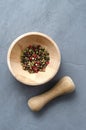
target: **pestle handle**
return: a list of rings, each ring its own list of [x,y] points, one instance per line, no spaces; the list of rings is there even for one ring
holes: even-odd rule
[[[56,82],[56,85],[48,91],[40,95],[32,97],[32,98],[28,100],[28,105],[32,111],[38,111],[42,109],[47,103],[56,97],[61,96],[61,95],[73,92],[75,90],[75,86],[73,80],[68,76],[66,76],[61,79],[60,80],[57,84]]]

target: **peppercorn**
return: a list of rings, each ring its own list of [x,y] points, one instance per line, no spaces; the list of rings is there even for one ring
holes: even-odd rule
[[[39,45],[35,46],[36,45],[29,45],[28,47],[24,49],[21,53],[20,60],[21,58],[21,64],[24,70],[26,70],[30,73],[36,73],[40,71],[44,72],[46,67],[49,63],[50,58],[49,55],[49,54],[46,49]]]

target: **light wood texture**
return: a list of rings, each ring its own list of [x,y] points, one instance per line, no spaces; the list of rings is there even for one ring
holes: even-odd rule
[[[8,65],[9,69],[14,77],[19,81],[25,84],[30,85],[39,85],[47,82],[53,78],[58,71],[60,65],[61,59],[60,52],[58,46],[56,44],[51,38],[44,34],[36,32],[30,32],[32,33],[27,33],[19,37],[15,40],[13,42],[10,47],[8,51],[7,60]],[[46,67],[46,71],[44,72],[40,72],[32,74],[31,74],[27,71],[23,70],[21,65],[20,60],[21,51],[27,47],[27,46],[32,45],[34,44],[37,45],[42,45],[40,46],[45,47],[45,49],[49,52],[50,56],[50,62],[48,66]]]
[[[66,76],[62,78],[53,88],[46,92],[40,95],[33,97],[32,98],[28,100],[28,105],[32,111],[38,111],[42,109],[47,103],[56,97],[60,96],[61,95],[73,92],[75,90],[75,86],[74,83],[70,77]]]

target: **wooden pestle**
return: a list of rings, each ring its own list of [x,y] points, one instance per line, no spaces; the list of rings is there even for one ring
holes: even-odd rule
[[[40,95],[32,97],[32,98],[28,100],[28,105],[32,111],[38,111],[42,109],[47,103],[56,97],[57,97],[61,95],[73,92],[75,90],[75,86],[73,81],[72,80],[69,76],[66,76],[64,77],[52,88],[48,91]]]

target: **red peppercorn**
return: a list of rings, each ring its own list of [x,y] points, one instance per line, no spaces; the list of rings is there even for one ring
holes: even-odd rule
[[[47,66],[49,63],[49,61],[47,61],[46,64]]]
[[[35,66],[33,66],[32,69],[34,72],[38,72],[38,68]]]
[[[32,57],[29,57],[30,62],[32,59]]]
[[[37,58],[37,54],[35,54],[31,55],[35,58]]]

